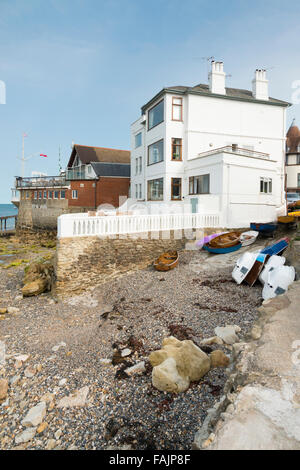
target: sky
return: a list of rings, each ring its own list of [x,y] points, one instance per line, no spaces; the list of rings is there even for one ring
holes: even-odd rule
[[[299,26],[300,0],[217,0],[213,2],[195,0],[0,0],[0,103],[3,102],[3,82],[6,88],[6,103],[0,105],[0,203],[9,203],[15,177],[21,173],[22,134],[26,132],[25,145],[25,157],[34,156],[26,162],[25,173],[29,177],[33,170],[56,176],[59,168],[59,146],[63,167],[67,164],[71,151],[72,142],[83,145],[130,149],[130,124],[140,116],[140,107],[165,86],[180,85],[194,86],[199,83],[207,83],[208,62],[205,58],[211,57],[224,62],[227,86],[250,89],[255,68],[266,68],[269,80],[270,96],[295,103],[287,112],[287,125],[295,118],[300,127],[300,99],[295,99],[293,86],[300,86],[300,67]],[[48,157],[39,157],[40,152]]]

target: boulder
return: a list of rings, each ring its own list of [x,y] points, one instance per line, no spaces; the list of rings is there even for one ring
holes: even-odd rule
[[[40,278],[26,284],[25,284],[22,290],[23,297],[27,297],[34,296],[38,295],[46,291],[47,287],[47,281],[44,279]]]
[[[8,380],[6,379],[0,379],[0,400],[2,400],[6,398],[8,390]]]
[[[219,350],[214,350],[210,355],[211,364],[211,368],[222,367],[227,367],[229,364],[230,360],[229,358],[223,351]]]
[[[153,366],[152,377],[153,386],[162,391],[175,392],[175,393],[187,390],[191,381],[197,381],[210,370],[210,358],[190,340],[180,341],[173,337],[164,338],[162,349],[151,353],[149,359],[152,366]]]
[[[200,343],[201,346],[205,346],[214,344],[218,344],[220,345],[224,344],[223,340],[219,337],[218,336],[214,336],[206,339],[203,339]]]

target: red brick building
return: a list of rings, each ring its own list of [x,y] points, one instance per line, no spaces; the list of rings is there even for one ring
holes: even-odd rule
[[[16,187],[13,192],[19,191],[19,201],[12,200],[19,207],[18,226],[24,226],[38,228],[55,229],[57,225],[57,217],[63,213],[80,212],[97,209],[100,205],[108,204],[117,208],[119,204],[119,197],[128,197],[130,182],[130,152],[123,150],[74,145],[66,170],[60,176],[48,177],[16,178]]]

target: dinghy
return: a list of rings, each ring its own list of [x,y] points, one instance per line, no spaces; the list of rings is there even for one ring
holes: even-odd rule
[[[253,231],[253,230],[251,231],[243,232],[240,237],[240,241],[241,241],[243,247],[246,246],[248,246],[254,243],[256,240],[259,234],[259,232],[257,231]]]
[[[251,269],[246,276],[244,280],[251,287],[254,285],[261,272],[268,257],[268,255],[261,252],[259,252],[253,265]]]
[[[280,266],[284,265],[286,260],[285,257],[276,255],[272,255],[265,264],[265,265],[259,277],[260,282],[264,285],[267,281],[269,272]]]
[[[237,245],[227,247],[219,248],[211,246],[211,243],[203,245],[203,249],[211,253],[216,254],[224,254],[236,251],[240,249],[242,245],[240,242],[236,244]]]
[[[256,223],[254,222],[250,224],[250,228],[253,230],[257,231],[262,234],[267,235],[271,235],[276,230],[278,226],[277,223],[273,222],[265,223]]]
[[[172,252],[167,252],[162,254],[153,264],[154,268],[159,271],[168,271],[175,268],[178,264],[179,257],[177,251],[170,251]]]
[[[200,249],[206,244],[208,243],[215,238],[229,232],[220,232],[222,233],[217,233],[205,236],[204,238],[196,242],[196,246]]]
[[[239,244],[240,242],[240,237],[241,233],[239,232],[229,232],[222,235],[220,235],[216,237],[209,242],[209,246],[213,248],[227,248],[232,247]]]
[[[237,261],[235,266],[232,272],[232,276],[234,280],[235,280],[237,284],[241,284],[246,277],[249,272],[252,268],[254,264],[259,253],[259,251],[251,252],[248,251],[240,256],[240,257]]]
[[[279,266],[270,271],[269,270],[267,281],[264,286],[262,293],[262,296],[264,300],[270,299],[275,297],[278,295],[284,294],[288,289],[289,285],[294,281],[295,277],[295,268],[291,266]]]

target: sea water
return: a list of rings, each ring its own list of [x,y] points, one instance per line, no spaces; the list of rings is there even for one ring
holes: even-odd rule
[[[16,206],[13,204],[0,204],[0,217],[16,215],[18,214],[18,210]],[[6,226],[8,230],[13,229],[15,226],[15,219],[13,218],[7,220],[7,224]]]

